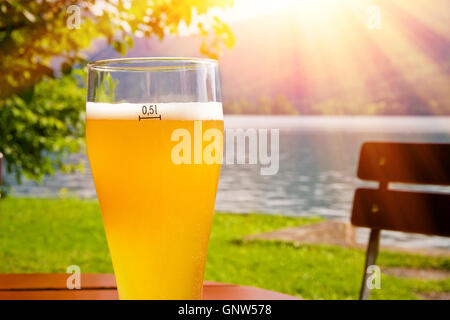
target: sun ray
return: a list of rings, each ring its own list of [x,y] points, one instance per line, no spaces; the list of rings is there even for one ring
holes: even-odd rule
[[[414,111],[427,114],[450,112],[447,89],[450,85],[450,33],[448,21],[449,10],[445,11],[445,2],[438,0],[438,9],[422,0],[412,1],[402,0],[383,1],[365,0],[308,0],[298,1],[282,0],[276,1],[236,0],[233,18],[244,17],[254,24],[251,30],[258,39],[254,44],[263,43],[263,47],[242,46],[248,50],[257,49],[256,59],[249,59],[245,67],[259,75],[256,79],[249,74],[242,76],[246,88],[264,88],[268,95],[279,93],[293,96],[300,103],[310,108],[333,113],[373,113],[402,114]],[[370,6],[378,6],[381,14],[380,27],[373,29],[368,24]],[[239,37],[240,32],[238,24],[235,28],[237,36],[237,47],[242,47]]]

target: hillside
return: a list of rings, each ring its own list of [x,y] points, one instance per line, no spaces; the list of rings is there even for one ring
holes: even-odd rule
[[[231,26],[236,37],[236,44],[233,49],[224,52],[220,60],[224,101],[225,105],[233,103],[244,106],[252,104],[254,110],[263,98],[285,97],[302,114],[383,114],[450,115],[450,28],[448,24],[449,5],[447,1],[435,0],[432,7],[426,5],[427,11],[413,11],[404,5],[405,1],[398,0],[385,3],[382,8],[383,18],[380,30],[369,30],[360,14],[350,10],[333,11],[325,8],[319,21],[308,18],[309,13],[301,8],[290,8],[267,15],[232,23]],[[134,47],[126,56],[198,56],[199,40],[196,36],[184,37],[170,37],[163,40],[136,38]],[[95,59],[118,57],[116,52],[98,41],[90,58]]]

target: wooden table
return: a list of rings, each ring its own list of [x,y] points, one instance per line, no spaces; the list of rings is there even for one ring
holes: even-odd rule
[[[118,298],[114,274],[81,274],[81,289],[68,290],[66,286],[66,282],[69,274],[0,274],[0,300],[117,300]],[[252,287],[229,284],[210,282],[205,282],[203,288],[203,300],[294,300],[299,298],[267,290]]]

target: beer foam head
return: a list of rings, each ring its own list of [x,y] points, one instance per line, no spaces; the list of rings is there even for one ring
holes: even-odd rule
[[[143,119],[147,117],[158,117],[162,120],[223,120],[222,104],[219,102],[194,102],[172,103],[116,103],[118,104],[110,103],[87,102],[86,109],[86,117],[89,119],[112,119],[135,120]]]

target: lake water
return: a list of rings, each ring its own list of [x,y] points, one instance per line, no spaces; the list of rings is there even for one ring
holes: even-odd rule
[[[378,187],[376,183],[359,181],[356,177],[356,172],[359,153],[362,143],[368,141],[420,142],[450,142],[450,117],[340,117],[298,116],[225,116],[225,127],[229,129],[268,128],[280,129],[279,146],[279,171],[276,175],[261,176],[259,165],[223,165],[219,185],[215,210],[231,212],[252,212],[275,213],[298,216],[315,214],[330,218],[345,219],[349,218],[355,188],[362,186]],[[86,162],[86,172],[69,175],[56,175],[46,179],[42,186],[28,180],[22,185],[14,187],[14,196],[57,197],[62,187],[68,189],[69,193],[81,197],[94,198],[96,195],[86,155],[75,155],[70,161],[82,159]],[[392,233],[389,237],[385,236],[384,243],[391,241],[407,246],[433,246],[450,248],[450,241],[437,237],[405,236]],[[417,187],[395,184],[391,188],[409,190],[418,188],[440,192],[450,192],[450,188],[437,186]]]

